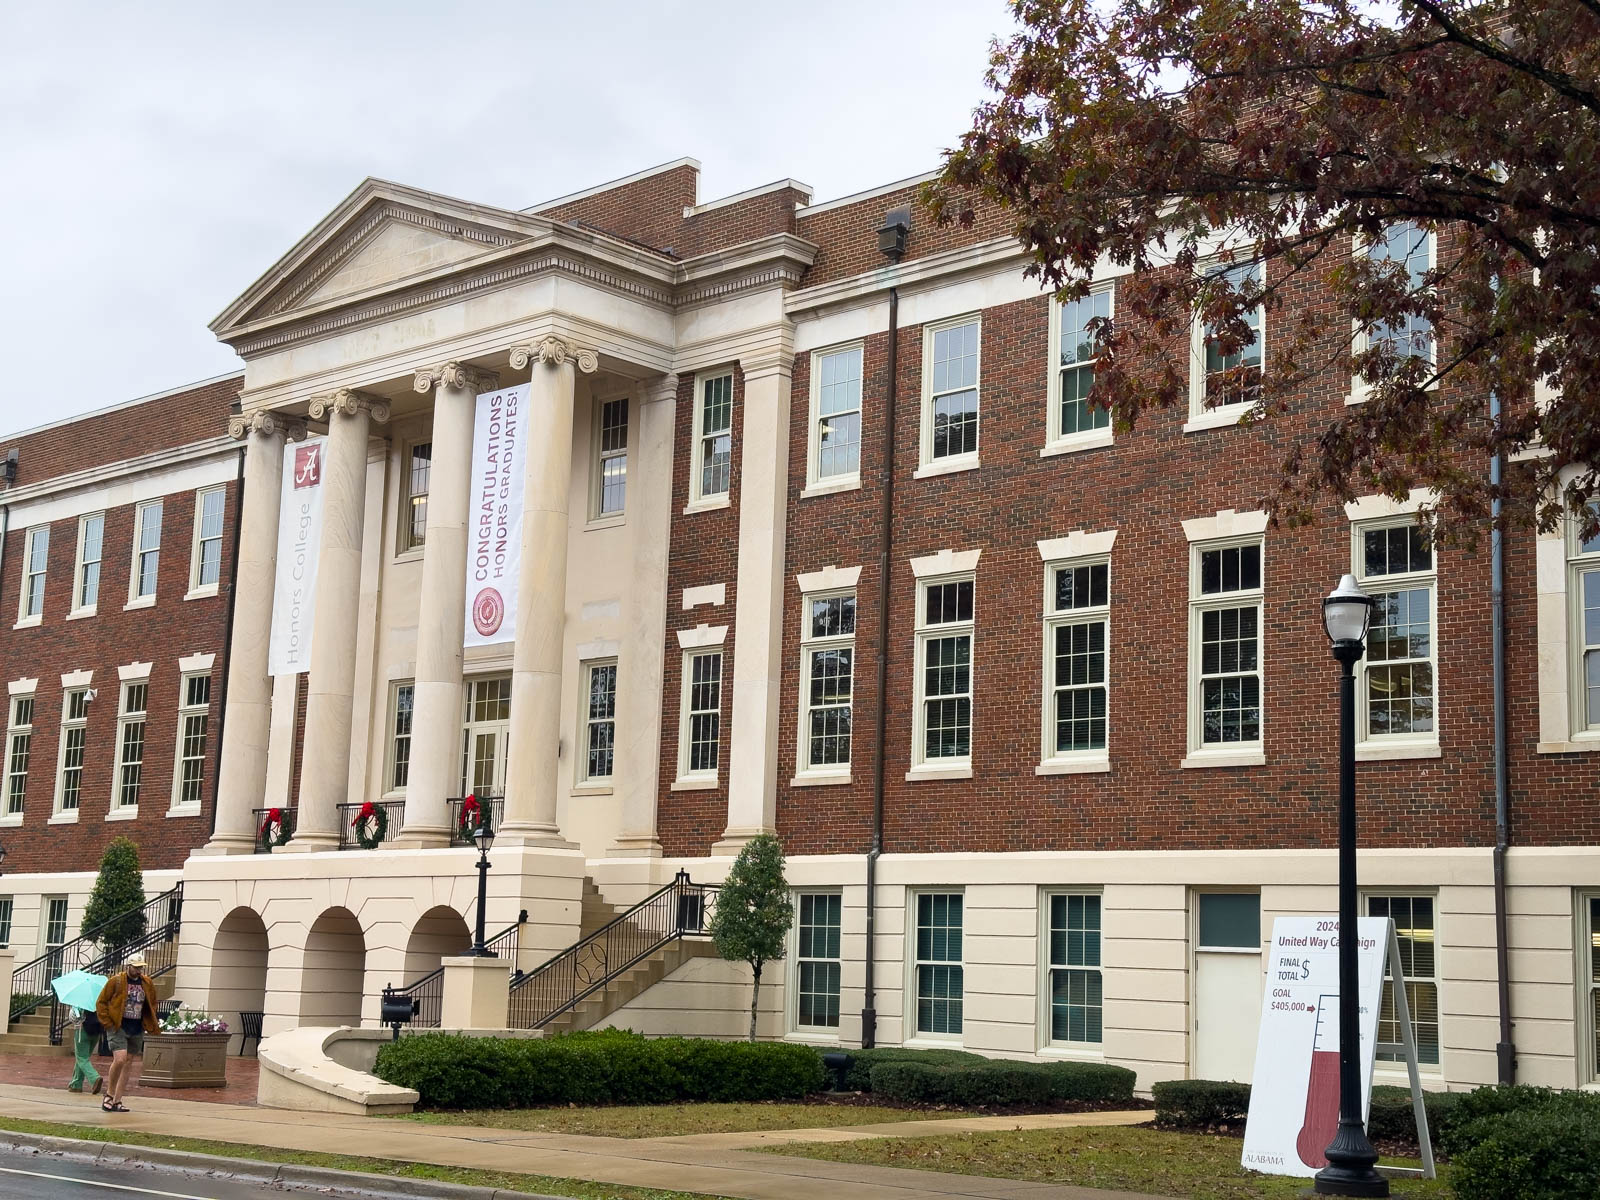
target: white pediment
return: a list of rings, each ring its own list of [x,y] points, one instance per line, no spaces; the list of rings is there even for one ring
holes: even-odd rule
[[[487,248],[485,242],[451,236],[393,216],[385,215],[374,230],[336,264],[330,264],[325,276],[313,282],[310,290],[288,302],[281,311],[303,306],[312,306],[368,289],[396,283],[437,268],[479,255]]]

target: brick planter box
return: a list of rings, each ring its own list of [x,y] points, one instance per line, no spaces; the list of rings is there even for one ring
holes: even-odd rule
[[[183,1088],[224,1087],[226,1083],[226,1065],[229,1034],[218,1033],[196,1034],[166,1033],[146,1038],[139,1084],[152,1087]]]

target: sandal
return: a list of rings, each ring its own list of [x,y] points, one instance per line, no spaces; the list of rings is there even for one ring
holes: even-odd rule
[[[130,1111],[126,1106],[119,1101],[113,1103],[111,1112],[126,1113]]]
[[[101,1107],[103,1112],[115,1112],[114,1103],[108,1095],[102,1102]]]

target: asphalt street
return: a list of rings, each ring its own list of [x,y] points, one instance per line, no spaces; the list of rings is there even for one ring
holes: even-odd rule
[[[0,1151],[0,1196],[7,1200],[269,1200],[314,1194],[257,1183],[208,1178],[170,1169],[74,1162],[45,1155]],[[372,1192],[319,1191],[315,1195],[326,1198],[363,1196],[370,1200]]]

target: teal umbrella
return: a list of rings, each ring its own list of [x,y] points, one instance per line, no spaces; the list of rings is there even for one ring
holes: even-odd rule
[[[58,999],[64,1004],[86,1011],[91,1011],[95,1008],[100,994],[107,981],[107,977],[80,970],[76,970],[54,979],[52,985]]]

